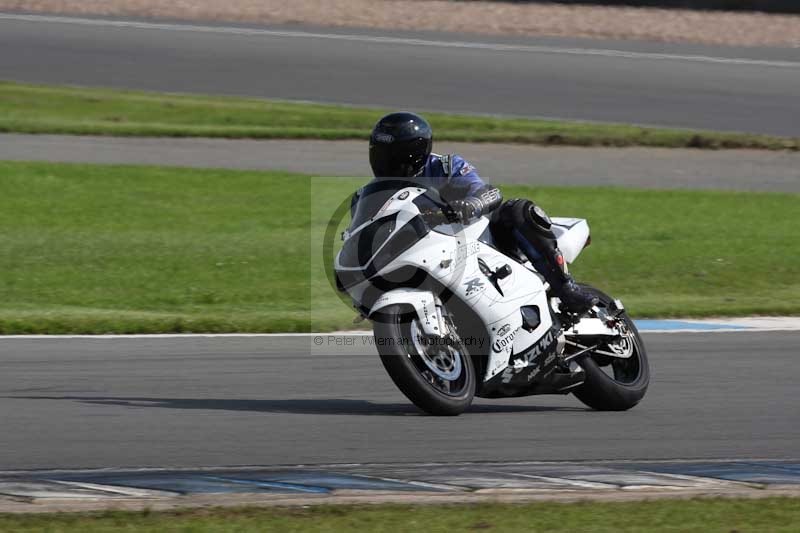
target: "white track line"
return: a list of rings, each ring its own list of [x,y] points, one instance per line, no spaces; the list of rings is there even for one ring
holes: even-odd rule
[[[84,482],[56,480],[46,480],[47,482],[83,489],[136,498],[144,498],[151,497],[178,496],[179,494],[175,492],[152,489],[140,489],[133,487],[128,487],[112,485],[107,485]],[[94,496],[83,496],[89,498]]]
[[[105,334],[91,335],[87,334],[63,335],[0,335],[0,341],[18,339],[22,340],[73,339],[108,340],[121,339],[187,339],[210,338],[272,338],[295,337],[306,338],[321,337],[325,338],[331,336],[339,337],[344,336],[372,336],[372,331],[354,331],[349,332],[305,333],[222,333],[218,334],[208,333],[154,334]]]
[[[190,333],[184,334],[128,334],[88,335],[84,334],[68,335],[0,335],[0,343],[4,340],[66,340],[75,339],[98,340],[118,340],[125,339],[138,340],[176,339],[259,338],[281,338],[288,337],[309,338],[320,337],[324,339],[328,337],[367,336],[372,336],[372,331],[353,331],[355,332],[313,333],[254,333],[206,334],[200,333],[194,334]],[[645,335],[654,334],[675,334],[698,333],[708,334],[725,333],[731,333],[798,332],[800,327],[788,328],[706,329],[647,330],[642,330],[641,333]]]
[[[613,58],[690,61],[694,62],[786,68],[800,68],[800,62],[741,58],[730,58],[699,55],[691,55],[639,52],[611,49],[524,45],[455,41],[447,41],[393,37],[296,31],[270,30],[265,29],[187,24],[164,23],[36,15],[0,13],[0,20],[11,20],[25,22],[59,23],[76,25],[206,33],[225,34],[251,36],[322,39],[368,43],[485,50],[503,52],[518,52],[609,57]]]

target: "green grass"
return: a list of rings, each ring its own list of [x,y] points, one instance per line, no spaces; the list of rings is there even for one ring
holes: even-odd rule
[[[474,531],[503,532],[606,532],[610,533],[639,532],[647,533],[672,532],[722,533],[764,531],[779,532],[795,532],[800,521],[800,500],[788,498],[768,498],[759,500],[725,499],[668,500],[618,503],[594,503],[586,502],[567,504],[550,503],[512,504],[432,505],[316,506],[305,508],[224,508],[162,512],[110,512],[91,514],[0,515],[0,530],[11,533],[48,531],[62,533],[78,532],[83,533],[128,531],[147,532],[230,532],[331,533],[357,531],[382,532],[446,533]]]
[[[227,97],[209,97],[84,88],[26,85],[0,81],[0,132],[96,135],[248,138],[343,139],[366,139],[374,123],[387,110],[281,102]],[[750,148],[800,150],[800,140],[757,135],[638,127],[632,126],[436,114],[426,115],[433,126],[438,140],[488,142],[506,142],[554,145],[687,147],[708,148]]]
[[[332,214],[364,179],[318,178],[280,173],[117,166],[0,162],[0,333],[110,333],[281,331],[331,330],[350,326],[353,314],[329,286],[323,270],[322,237]],[[685,191],[649,191],[612,189],[504,187],[507,196],[533,197],[553,215],[588,217],[594,240],[573,269],[577,277],[620,297],[635,316],[800,314],[800,198],[796,195]]]

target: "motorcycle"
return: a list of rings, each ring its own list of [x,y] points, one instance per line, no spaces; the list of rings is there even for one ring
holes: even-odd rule
[[[361,318],[371,320],[376,346],[383,365],[396,386],[418,407],[431,415],[457,415],[468,409],[474,397],[494,398],[549,394],[572,394],[595,410],[628,410],[643,399],[650,381],[646,350],[637,329],[621,302],[588,285],[583,286],[599,298],[599,303],[582,317],[560,310],[560,300],[548,292],[550,287],[521,251],[502,252],[489,230],[489,220],[483,216],[466,225],[451,222],[446,206],[433,191],[413,183],[374,180],[360,190],[353,205],[350,224],[342,235],[343,245],[333,261],[337,288],[348,295]],[[552,227],[565,260],[571,264],[591,241],[587,220],[574,218],[552,218]]]

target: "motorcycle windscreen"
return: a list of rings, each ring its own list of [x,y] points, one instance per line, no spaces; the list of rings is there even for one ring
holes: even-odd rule
[[[418,215],[403,225],[397,228],[397,213],[377,220],[354,234],[345,242],[339,255],[339,262],[343,267],[352,268],[367,268],[369,276],[386,266],[394,259],[427,235],[430,230]]]
[[[339,261],[342,266],[350,268],[366,266],[394,231],[396,226],[397,214],[379,219],[353,234],[345,241],[339,256]]]
[[[407,187],[416,187],[427,188],[423,184],[413,181],[415,178],[400,179],[380,178],[376,178],[357,191],[354,196],[353,203],[351,206],[351,221],[348,229],[352,231],[373,218],[396,192]]]

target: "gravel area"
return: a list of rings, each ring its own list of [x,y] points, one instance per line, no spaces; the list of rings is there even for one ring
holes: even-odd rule
[[[57,13],[153,17],[276,24],[306,24],[324,26],[427,30],[491,34],[628,39],[749,46],[772,46],[800,48],[800,16],[758,13],[726,12],[547,4],[517,4],[497,2],[460,2],[433,0],[255,0],[177,0],[170,2],[159,0],[0,0],[0,11],[23,11]]]

